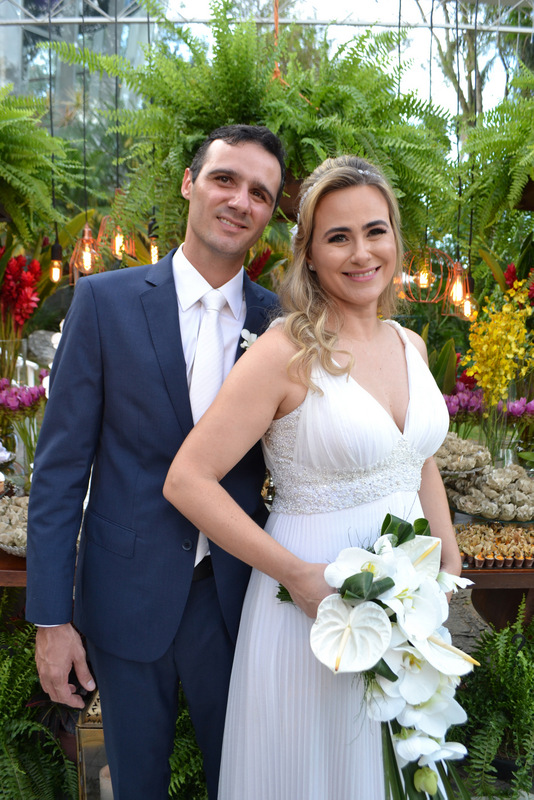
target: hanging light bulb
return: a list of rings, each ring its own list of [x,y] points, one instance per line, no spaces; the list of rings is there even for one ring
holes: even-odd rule
[[[149,223],[148,228],[148,236],[150,243],[150,253],[151,263],[154,264],[159,260],[159,251],[157,230],[158,226],[155,217],[152,217]]]
[[[97,244],[93,236],[88,222],[86,222],[83,231],[82,238],[77,240],[69,264],[71,283],[75,283],[80,275],[85,275],[90,274],[95,271],[97,264],[97,259],[98,253]]]
[[[455,262],[453,272],[448,289],[448,296],[452,304],[456,306],[462,306],[466,293],[464,287],[464,278],[465,276],[463,268],[459,262]]]
[[[428,303],[436,303],[443,299],[453,265],[452,259],[444,251],[424,246],[416,250],[405,253],[403,261],[403,284],[407,300],[411,302]]]
[[[117,227],[114,232],[112,243],[112,251],[114,255],[117,259],[121,259],[124,251],[124,237],[119,227]]]
[[[63,255],[62,248],[56,236],[55,243],[51,246],[50,280],[54,283],[57,283],[61,280],[63,272],[63,264],[62,266]]]
[[[477,309],[476,302],[471,292],[470,279],[468,269],[464,268],[459,261],[454,263],[454,267],[448,283],[443,305],[442,314],[448,316],[453,316],[471,321],[476,317]]]

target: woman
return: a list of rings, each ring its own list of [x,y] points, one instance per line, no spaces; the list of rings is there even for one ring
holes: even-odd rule
[[[283,321],[273,325],[236,364],[212,407],[187,439],[171,467],[164,490],[165,496],[213,540],[254,567],[242,615],[229,699],[218,800],[355,800],[379,800],[384,797],[380,727],[365,718],[362,682],[349,675],[334,675],[314,658],[309,645],[309,632],[319,602],[332,591],[323,578],[324,567],[346,546],[371,544],[379,535],[382,521],[388,511],[410,521],[425,515],[435,536],[441,537],[443,569],[459,575],[461,564],[441,479],[432,457],[446,435],[449,420],[442,396],[427,368],[425,347],[418,335],[382,318],[391,315],[395,299],[394,278],[400,274],[402,254],[398,209],[392,190],[376,167],[353,155],[326,160],[302,186],[298,228],[294,243],[294,260],[282,292]],[[218,483],[259,437],[277,490],[266,531],[260,530],[233,502]],[[300,609],[275,599],[279,582],[285,586]],[[243,407],[237,424],[235,406]]]

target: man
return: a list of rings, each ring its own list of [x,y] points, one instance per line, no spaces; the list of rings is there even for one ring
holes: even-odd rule
[[[222,333],[224,374],[239,354],[241,330],[262,332],[276,306],[276,296],[250,281],[241,267],[247,250],[258,240],[277,205],[284,183],[283,153],[279,140],[265,128],[239,125],[216,129],[204,143],[183,176],[182,193],[190,205],[184,245],[155,265],[111,272],[79,280],[52,370],[50,396],[38,444],[29,509],[27,619],[37,624],[36,660],[42,684],[53,700],[77,707],[84,705],[69,674],[73,667],[80,685],[89,691],[95,687],[77,628],[84,634],[101,698],[106,746],[115,800],[163,800],[167,797],[178,700],[178,681],[183,685],[204,762],[210,800],[215,800],[228,683],[241,606],[249,575],[248,567],[207,541],[162,497],[162,486],[173,456],[202,410],[197,399],[192,407],[195,362],[210,348],[196,347],[206,313],[200,301],[211,288],[220,289],[224,304],[217,317]],[[257,445],[223,481],[235,498],[256,520],[263,521],[265,513],[260,494],[265,469]],[[77,536],[90,475],[91,487],[77,557],[73,627],[71,619]]]

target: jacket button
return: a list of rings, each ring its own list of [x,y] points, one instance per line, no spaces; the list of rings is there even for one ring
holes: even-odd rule
[[[189,539],[185,539],[182,544],[182,548],[186,551],[190,551],[192,549],[193,545],[192,541]]]

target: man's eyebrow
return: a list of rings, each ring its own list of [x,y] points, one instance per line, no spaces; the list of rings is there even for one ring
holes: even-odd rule
[[[242,176],[238,171],[228,168],[215,168],[207,172],[207,177],[211,177],[222,174],[231,177],[238,178]],[[261,180],[253,180],[254,187],[264,192],[270,200],[273,205],[274,203],[274,197],[266,185]]]

